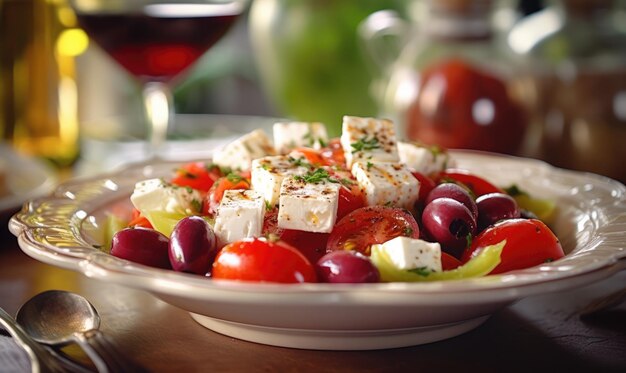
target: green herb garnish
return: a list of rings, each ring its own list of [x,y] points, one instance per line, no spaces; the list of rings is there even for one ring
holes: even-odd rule
[[[192,199],[191,204],[191,205],[196,212],[200,212],[202,209],[202,202],[196,199]]]
[[[245,180],[246,179],[242,176],[236,173],[229,173],[226,177],[228,181],[229,181],[236,184],[237,183]]]
[[[351,144],[353,151],[358,151],[371,150],[380,148],[380,144],[378,139],[375,137],[370,138],[372,139],[368,139],[365,137],[356,142]]]
[[[303,181],[306,183],[310,183],[315,184],[320,183],[325,181],[333,183],[340,183],[340,181],[332,177],[326,170],[322,168],[318,168],[313,171],[308,172],[304,175],[300,176],[301,175],[294,176],[294,179],[298,181]]]
[[[289,156],[288,159],[289,162],[298,167],[312,168],[313,166],[304,158],[296,158]]]

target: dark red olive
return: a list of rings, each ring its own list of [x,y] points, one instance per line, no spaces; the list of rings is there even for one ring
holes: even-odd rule
[[[143,228],[127,228],[117,232],[113,237],[111,248],[111,255],[138,263],[154,267],[161,268],[170,269],[171,267],[168,255],[168,249],[169,239],[164,235],[156,230]]]
[[[169,244],[169,260],[173,269],[177,271],[205,275],[209,270],[214,260],[217,253],[216,240],[215,235],[211,227],[206,220],[198,216],[190,216],[184,218],[177,223],[172,232]]]

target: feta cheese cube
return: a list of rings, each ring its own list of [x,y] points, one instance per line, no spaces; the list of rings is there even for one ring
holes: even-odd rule
[[[440,243],[431,243],[420,239],[416,239],[408,237],[399,236],[382,244],[377,244],[378,249],[386,253],[386,254],[395,267],[401,270],[407,270],[423,268],[423,269],[435,272],[442,272],[441,255]]]
[[[291,176],[284,179],[280,191],[280,195],[278,217],[278,228],[292,229],[313,232],[322,232],[326,233],[331,232],[336,220],[340,184],[327,181],[323,181],[316,183],[308,183],[300,178]]]
[[[270,139],[263,130],[257,129],[231,142],[215,153],[213,157],[213,162],[221,167],[242,170],[249,170],[254,159],[270,155],[276,155],[275,151]]]
[[[306,122],[278,122],[273,125],[274,145],[278,153],[285,154],[297,147],[309,147],[318,149],[328,142],[328,137],[325,125],[321,123],[315,122],[310,123]]]
[[[218,245],[222,246],[245,238],[261,236],[265,210],[265,204],[261,194],[253,190],[242,190],[226,190],[218,208],[214,227],[214,231],[218,240]]]
[[[351,168],[352,173],[364,193],[367,205],[385,205],[405,208],[411,210],[418,197],[420,187],[419,182],[405,165],[398,163],[378,162],[374,163],[370,162],[365,163],[357,162]]]
[[[343,116],[342,133],[340,140],[345,155],[347,166],[350,167],[356,162],[398,162],[399,160],[395,130],[393,122],[385,119],[365,118],[350,116]]]
[[[251,187],[262,195],[264,199],[269,206],[275,206],[278,202],[282,182],[285,177],[289,175],[303,175],[310,170],[310,166],[305,159],[291,156],[281,155],[276,156],[270,156],[256,159],[252,161],[251,178]]]
[[[410,168],[425,175],[428,175],[442,171],[449,167],[454,166],[454,161],[448,152],[435,146],[429,147],[414,143],[402,142],[398,142],[398,150],[400,161],[405,164]]]
[[[135,184],[134,190],[130,198],[131,202],[135,208],[146,216],[146,212],[159,211],[189,215],[199,213],[201,209],[202,199],[202,195],[196,190],[189,188],[176,186],[161,179],[156,178],[142,181]]]

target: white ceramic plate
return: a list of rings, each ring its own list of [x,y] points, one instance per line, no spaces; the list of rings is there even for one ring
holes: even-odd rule
[[[13,151],[9,145],[0,143],[0,156],[6,168],[6,181],[9,194],[0,198],[0,221],[6,222],[11,214],[18,210],[21,205],[27,200],[50,193],[56,184],[57,180],[55,173],[50,167],[38,160],[20,155]]]
[[[151,177],[169,176],[174,167],[172,163],[134,166],[113,174],[69,182],[60,186],[52,196],[32,201],[11,220],[10,229],[19,239],[20,246],[25,253],[45,263],[78,271],[89,277],[146,290],[169,303],[189,311],[199,323],[215,331],[241,339],[273,345],[311,349],[334,349],[341,350],[390,348],[431,342],[455,336],[478,326],[497,310],[523,297],[581,286],[607,277],[624,267],[626,252],[626,189],[622,184],[599,176],[556,169],[537,161],[469,152],[453,152],[460,165],[501,185],[515,183],[537,196],[555,199],[558,204],[558,217],[553,227],[567,252],[566,258],[536,267],[507,274],[460,281],[425,283],[391,283],[354,285],[308,284],[291,285],[221,282],[198,276],[151,268],[125,261],[100,252],[94,246],[102,243],[101,229],[106,211],[126,202],[136,181]]]

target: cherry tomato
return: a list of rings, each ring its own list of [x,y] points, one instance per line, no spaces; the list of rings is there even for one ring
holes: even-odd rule
[[[482,177],[473,174],[467,170],[459,169],[447,169],[441,172],[437,175],[436,180],[438,183],[447,182],[455,182],[460,183],[470,189],[476,197],[491,193],[505,193],[502,189],[496,186]]]
[[[192,162],[184,165],[175,171],[175,175],[172,180],[172,184],[184,187],[189,187],[204,192],[208,192],[211,187],[218,178],[222,176],[218,166],[209,167],[203,162]]]
[[[217,209],[226,190],[241,189],[250,189],[250,183],[249,179],[237,174],[228,174],[230,175],[218,179],[209,190],[205,198],[203,205],[203,214],[208,215],[214,215],[217,211]]]
[[[247,281],[289,283],[317,282],[314,266],[296,249],[281,241],[273,242],[258,238],[254,238],[235,242],[227,245],[220,250],[213,264],[212,271],[212,277],[216,279],[223,279]]]
[[[326,165],[326,161],[321,155],[320,151],[312,148],[304,147],[300,147],[293,150],[303,154],[308,162],[312,165],[317,167],[321,166]]]
[[[274,208],[266,212],[264,218],[264,223],[262,233],[264,236],[273,235],[297,249],[312,263],[316,263],[326,252],[326,244],[330,233],[324,233],[308,232],[297,230],[278,228],[277,221],[278,209]]]
[[[540,220],[532,219],[507,219],[499,222],[489,227],[474,238],[470,247],[463,255],[462,262],[466,262],[472,257],[483,247],[501,242],[506,239],[506,243],[501,255],[501,263],[490,273],[495,274],[535,266],[547,262],[556,260],[563,257],[564,253],[558,239],[550,229]]]
[[[417,207],[423,207],[425,203],[426,199],[428,195],[436,186],[435,181],[431,178],[421,173],[416,171],[412,171],[413,176],[419,181],[420,185],[418,199],[416,202]]]
[[[311,263],[316,263],[326,252],[325,248],[329,237],[329,233],[322,233],[302,231],[301,230],[283,229],[279,236],[281,241],[285,242],[292,246],[302,253]]]
[[[327,252],[339,250],[353,250],[358,251],[368,256],[370,255],[371,245],[383,243],[393,238],[400,236],[405,236],[415,238],[419,238],[419,228],[417,223],[413,216],[406,210],[402,209],[382,206],[370,206],[357,209],[345,216],[336,224],[331,233],[326,248]]]
[[[343,148],[340,142],[340,139],[336,138],[330,140],[326,147],[323,147],[320,151],[321,156],[325,160],[325,164],[331,166],[337,166],[346,167],[346,161]]]
[[[128,224],[128,227],[136,228],[137,227],[144,228],[153,229],[152,225],[145,216],[143,216],[139,210],[133,208],[131,220]]]
[[[462,265],[462,262],[453,256],[447,253],[442,251],[441,255],[442,269],[443,271],[455,269]]]

